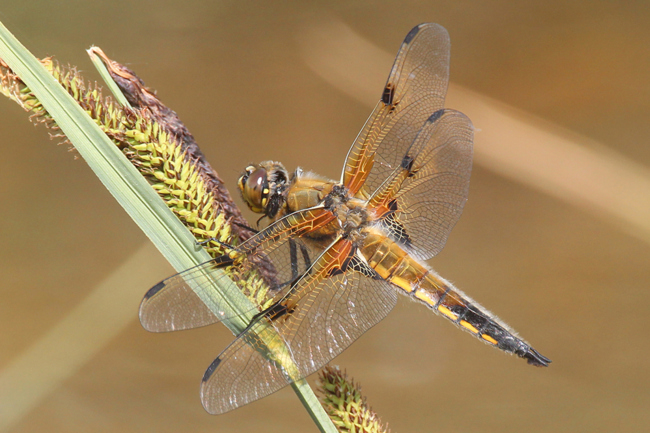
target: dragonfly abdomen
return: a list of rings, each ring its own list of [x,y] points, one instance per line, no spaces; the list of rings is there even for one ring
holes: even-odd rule
[[[488,311],[468,297],[425,265],[412,258],[399,244],[378,233],[369,231],[362,250],[370,265],[381,277],[390,282],[408,296],[451,321],[456,325],[486,343],[509,353],[513,353],[527,360],[530,365],[545,366],[551,361],[537,352],[517,336],[515,332]]]
[[[509,352],[514,352],[514,348],[508,342],[512,340],[518,340],[511,331],[507,330],[505,326],[501,325],[495,320],[493,315],[485,310],[432,271],[428,270],[426,276],[415,284],[409,295],[463,329],[474,335],[485,342]]]
[[[515,332],[484,308],[473,301],[434,272],[427,269],[426,275],[421,279],[411,286],[410,296],[451,321],[458,326],[486,343],[509,353],[513,353],[527,360],[529,364],[540,366],[547,366],[551,361],[540,354],[528,344],[517,336]],[[423,266],[416,262],[419,266]]]

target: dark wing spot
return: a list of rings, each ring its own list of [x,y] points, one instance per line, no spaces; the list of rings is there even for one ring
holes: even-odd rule
[[[278,302],[270,307],[265,311],[265,315],[271,320],[274,321],[278,319],[286,314],[290,312],[286,305]]]
[[[217,357],[206,370],[202,379],[202,382],[207,382],[217,368],[221,362],[221,358]]]
[[[444,109],[440,109],[433,113],[427,120],[427,122],[432,123],[433,123],[439,119],[443,115],[445,110]]]
[[[164,281],[160,282],[153,287],[145,294],[144,299],[145,300],[149,299],[157,294],[165,285]]]
[[[410,30],[410,31],[405,38],[404,43],[404,44],[408,44],[413,40],[420,30],[421,25],[419,25]]]
[[[384,226],[391,238],[399,242],[408,247],[412,247],[412,241],[403,224],[396,218],[396,212],[398,208],[396,200],[392,200],[388,205],[389,211],[383,215],[382,220]]]
[[[328,277],[331,277],[345,273],[350,265],[352,257],[354,256],[350,255],[343,262],[341,266],[342,267],[336,267],[331,269],[328,274]]]
[[[260,318],[265,317],[271,321],[276,320],[286,314],[292,312],[285,304],[279,301],[269,307],[253,316],[246,330],[250,329],[254,324],[260,320]]]
[[[227,255],[228,254],[224,254],[214,259],[215,268],[220,268],[231,265],[234,263],[234,259]]]
[[[384,104],[388,105],[392,105],[393,103],[395,88],[394,84],[388,82],[382,94],[382,98],[381,99]]]
[[[383,278],[373,269],[361,260],[355,255],[350,262],[349,267],[362,274],[367,277],[372,278],[376,280],[383,280]]]
[[[401,167],[409,172],[411,171],[414,162],[414,158],[408,155],[405,155],[402,160],[401,163]]]

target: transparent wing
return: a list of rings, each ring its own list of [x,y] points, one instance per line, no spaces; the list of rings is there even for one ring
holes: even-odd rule
[[[205,373],[201,388],[202,402],[207,411],[214,414],[223,413],[268,395],[295,381],[316,371],[344,350],[365,332],[385,317],[396,303],[396,293],[387,282],[377,277],[373,270],[359,260],[350,242],[346,240],[339,240],[321,255],[310,270],[281,302],[266,315],[249,326],[212,364]]]
[[[226,301],[229,297],[227,292],[222,296],[216,293],[215,287],[220,287],[224,291],[235,290],[249,294],[257,292],[261,285],[269,286],[271,297],[278,296],[311,266],[310,258],[318,256],[322,251],[323,247],[310,241],[305,242],[301,236],[317,229],[334,218],[330,212],[323,209],[307,209],[287,216],[276,222],[245,242],[228,254],[175,275],[161,282],[148,291],[140,306],[140,320],[143,327],[151,332],[162,332],[195,328],[208,325],[236,315]],[[206,305],[194,291],[204,291],[210,294],[210,305]]]
[[[425,260],[434,256],[443,248],[452,229],[460,217],[468,195],[473,153],[473,128],[470,120],[463,114],[454,110],[444,109],[435,113],[426,121],[410,147],[402,156],[403,163],[387,177],[381,187],[376,190],[370,202],[372,207],[383,210],[382,221],[388,233],[407,247],[413,256]]]
[[[410,146],[425,122],[431,114],[443,108],[448,85],[449,67],[449,35],[443,27],[436,24],[427,23],[417,26],[410,31],[401,46],[391,71],[381,99],[359,134],[348,153],[342,176],[342,182],[354,194],[365,197],[374,191],[393,170],[398,167],[406,150]]]
[[[223,300],[215,293],[215,313],[202,301],[191,287],[195,287],[200,290],[213,291],[213,287],[219,287],[223,290],[231,286],[228,274],[224,272],[224,266],[215,259],[184,271],[160,282],[150,289],[145,295],[140,305],[139,316],[142,326],[150,332],[162,332],[189,329],[208,325],[232,316]],[[224,298],[228,297],[228,293],[223,293]]]

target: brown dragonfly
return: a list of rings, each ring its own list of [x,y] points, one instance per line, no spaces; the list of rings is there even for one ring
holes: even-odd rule
[[[500,320],[436,273],[423,262],[441,251],[467,200],[472,160],[473,127],[469,119],[460,112],[443,108],[448,82],[450,37],[444,28],[435,24],[421,24],[410,31],[401,45],[380,100],[348,152],[339,182],[299,169],[290,174],[280,163],[269,161],[247,167],[238,184],[249,208],[269,218],[269,226],[223,256],[162,281],[148,292],[141,305],[140,318],[145,329],[158,332],[192,328],[218,322],[230,315],[217,302],[209,310],[191,289],[228,279],[243,288],[260,262],[270,263],[274,278],[266,278],[276,294],[271,306],[255,315],[246,329],[217,358],[204,374],[201,387],[202,402],[208,413],[223,413],[265,396],[321,368],[392,311],[399,292],[429,308],[484,343],[525,359],[531,365],[546,366],[552,361],[541,355]]]

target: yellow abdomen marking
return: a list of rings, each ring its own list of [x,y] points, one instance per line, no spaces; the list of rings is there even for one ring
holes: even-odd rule
[[[414,293],[415,297],[421,300],[427,304],[431,306],[435,306],[437,300],[433,299],[430,294],[424,291],[420,290],[419,290]]]
[[[407,280],[398,276],[395,276],[391,277],[390,282],[396,285],[401,288],[405,291],[409,293],[413,292],[413,288],[410,281]]]
[[[468,330],[473,333],[476,334],[478,333],[478,329],[465,320],[461,320],[459,323],[460,325]]]
[[[498,343],[496,340],[488,335],[483,334],[485,335],[481,335],[481,339],[482,338],[488,342],[494,345],[497,345]]]
[[[454,321],[459,317],[446,307],[441,305],[438,307],[438,311],[449,318]]]

